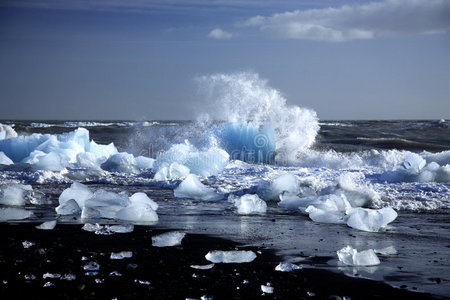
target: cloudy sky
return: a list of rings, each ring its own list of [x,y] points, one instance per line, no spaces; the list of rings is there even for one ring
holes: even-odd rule
[[[206,74],[245,71],[256,72],[282,93],[289,103],[316,110],[320,119],[450,119],[450,0],[384,0],[380,1],[306,0],[291,1],[277,0],[65,0],[1,0],[0,8],[0,119],[195,119],[199,103],[195,78]]]

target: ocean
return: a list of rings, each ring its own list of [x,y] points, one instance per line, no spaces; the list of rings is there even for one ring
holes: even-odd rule
[[[34,213],[26,218],[9,218],[7,213],[1,213],[2,221],[9,223],[39,223],[56,219],[59,224],[82,224],[86,223],[117,224],[133,223],[166,230],[174,230],[223,238],[246,245],[274,251],[280,260],[300,264],[305,268],[324,269],[354,277],[372,279],[410,290],[446,296],[450,293],[450,138],[450,121],[440,120],[346,121],[319,121],[313,142],[304,143],[302,151],[287,155],[290,148],[279,141],[280,137],[288,139],[283,133],[267,131],[247,123],[230,123],[214,121],[30,121],[6,120],[2,124],[10,125],[19,136],[0,141],[0,149],[15,163],[0,165],[0,183],[2,191],[13,182],[32,186],[32,192],[25,190],[25,201],[21,209]],[[60,196],[74,181],[80,182],[93,192],[101,190],[123,196],[143,192],[157,204],[158,221],[147,222],[143,220],[126,221],[100,214],[58,216],[54,209],[61,203]],[[355,207],[361,206],[374,211],[391,207],[398,215],[394,221],[373,230],[346,222],[344,210],[334,207],[338,198],[347,200]],[[152,158],[152,167],[142,167],[136,162],[123,158],[113,164],[88,165],[77,153],[87,151],[86,134],[99,145],[114,144],[118,152],[128,152],[134,157]],[[396,254],[380,255],[380,264],[369,266],[349,266],[340,262],[336,252],[348,245],[358,250],[396,248]],[[267,209],[252,213],[239,213],[235,198],[254,193],[266,202]],[[181,191],[177,189],[189,173],[196,173],[204,186]],[[74,159],[56,164],[40,159],[51,151],[71,155]],[[20,148],[31,159],[18,161],[12,157]],[[23,139],[21,143],[6,142],[23,137],[35,137],[39,142]],[[2,208],[13,207],[3,200]],[[304,208],[315,205],[315,212]],[[258,144],[256,138],[263,138],[263,143]],[[74,144],[85,146],[80,151]],[[42,150],[43,156],[32,154]],[[189,170],[180,167],[183,163]]]

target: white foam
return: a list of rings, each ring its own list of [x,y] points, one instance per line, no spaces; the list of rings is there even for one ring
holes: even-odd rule
[[[152,237],[152,246],[159,247],[166,247],[177,246],[181,245],[181,241],[182,241],[186,234],[187,233],[174,231],[175,232],[169,232],[158,235]]]
[[[211,251],[206,254],[205,258],[213,263],[246,263],[251,262],[256,258],[256,254],[252,251],[237,250],[235,251],[226,251],[214,250],[216,251]]]
[[[223,195],[219,194],[212,188],[202,184],[196,175],[190,173],[179,185],[174,191],[174,196],[178,198],[189,198],[197,200],[219,200],[223,198]]]
[[[373,249],[370,249],[359,252],[355,249],[350,246],[347,246],[336,252],[338,257],[341,262],[347,265],[354,266],[372,266],[380,264],[380,261],[376,255]]]

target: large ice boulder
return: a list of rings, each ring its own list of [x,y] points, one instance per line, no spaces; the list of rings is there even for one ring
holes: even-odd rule
[[[109,171],[128,173],[137,173],[139,172],[139,168],[137,166],[135,159],[133,155],[125,152],[121,152],[110,156],[101,166],[102,169]]]
[[[265,213],[267,209],[267,205],[266,202],[261,199],[255,194],[247,194],[240,197],[235,198],[234,201],[234,205],[236,206],[238,214],[245,215],[256,214],[260,214]]]
[[[173,232],[168,232],[154,236],[152,238],[152,246],[157,247],[168,247],[177,246],[181,245],[181,243],[186,234],[187,233],[175,231]]]
[[[197,176],[193,174],[189,174],[179,185],[174,191],[174,196],[178,198],[189,198],[197,200],[219,200],[223,198],[223,195],[219,194],[212,188],[202,184]]]
[[[226,166],[229,160],[229,154],[220,148],[209,148],[205,151],[200,151],[187,142],[184,144],[179,144],[173,145],[170,149],[158,156],[154,164],[154,168],[157,172],[165,168],[169,168],[174,162],[184,166],[190,170],[190,173],[206,177],[220,173]],[[166,171],[169,176],[170,174]]]
[[[359,230],[371,232],[377,232],[381,229],[386,227],[388,224],[396,219],[398,215],[390,206],[386,208],[378,209],[379,210],[372,209],[356,208],[352,208],[347,210],[347,214],[344,219],[348,226]]]
[[[6,205],[17,206],[21,206],[25,205],[25,196],[32,191],[32,187],[30,185],[26,185],[14,183],[5,184],[0,186],[0,204]]]
[[[337,255],[340,261],[346,265],[355,266],[372,266],[380,264],[380,261],[376,255],[373,249],[370,249],[359,252],[355,249],[350,246],[347,246],[337,251]]]

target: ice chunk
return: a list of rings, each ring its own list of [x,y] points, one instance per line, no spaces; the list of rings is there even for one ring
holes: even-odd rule
[[[87,223],[81,228],[84,230],[90,232],[94,232],[99,230],[103,228],[103,226],[97,223],[95,224]]]
[[[95,154],[90,152],[81,152],[83,153],[78,153],[76,157],[76,163],[78,167],[86,169],[95,170],[101,170],[100,166],[100,162],[103,160],[97,158]]]
[[[76,279],[76,275],[74,274],[69,273],[65,274],[60,278],[61,280],[72,281]]]
[[[274,291],[274,289],[271,285],[270,287],[270,283],[267,283],[267,285],[261,285],[261,291],[264,293],[268,294],[272,294]]]
[[[279,195],[280,202],[277,204],[281,207],[287,210],[296,210],[300,208],[306,208],[310,205],[316,200],[315,197],[300,197],[293,193],[287,192],[283,192],[283,193]]]
[[[0,140],[7,139],[14,137],[17,137],[17,133],[16,132],[12,127],[12,126],[0,123]]]
[[[81,213],[81,209],[78,204],[74,199],[70,199],[70,200],[64,202],[54,209],[58,215],[77,215]]]
[[[215,264],[209,264],[205,265],[190,265],[190,267],[194,269],[205,270],[211,269],[213,268]]]
[[[85,212],[90,214],[84,216],[87,218],[107,218],[112,219],[116,218],[116,213],[131,203],[130,199],[126,196],[112,192],[106,191],[102,189],[98,189],[93,195],[93,196],[85,201],[85,208],[83,206],[82,219]],[[99,214],[99,216],[96,216],[96,210]]]
[[[84,207],[85,205],[85,201],[93,196],[93,194],[88,187],[80,183],[76,182],[74,182],[70,187],[70,188],[64,190],[61,194],[59,198],[59,204],[62,204],[67,201],[71,199],[74,199],[77,203],[79,207]]]
[[[27,241],[23,241],[25,242],[22,242],[23,247],[26,249],[27,249],[35,245],[35,243],[33,242]]]
[[[2,152],[0,150],[0,164],[5,165],[9,165],[14,164],[14,162]]]
[[[165,167],[168,168],[171,164],[175,162],[188,168],[191,173],[206,177],[220,173],[226,166],[229,160],[229,155],[224,150],[217,148],[210,148],[206,151],[200,151],[193,146],[187,143],[183,144],[177,144],[172,146],[169,150],[158,156],[153,167],[157,170],[157,172]]]
[[[214,250],[216,251],[211,251],[206,254],[205,258],[209,261],[213,262],[214,263],[246,263],[251,262],[256,258],[256,254],[252,251],[239,250],[235,251],[226,251]]]
[[[174,179],[178,179],[184,177],[185,177],[190,173],[190,169],[187,167],[183,165],[176,162],[175,162],[171,164],[170,165],[168,171],[169,171],[168,174],[169,178]]]
[[[100,219],[102,216],[101,212],[98,210],[94,208],[84,206],[82,210],[81,217],[83,219]]]
[[[135,159],[133,155],[125,152],[121,152],[113,155],[108,158],[108,160],[101,165],[101,168],[108,171],[120,172],[129,173],[138,173],[139,171]]]
[[[28,211],[24,209],[7,207],[8,208],[0,208],[0,221],[17,220],[27,219],[35,215],[30,211]]]
[[[287,262],[282,262],[276,266],[275,269],[277,271],[286,272],[290,272],[294,270],[302,269],[302,266],[301,266]]]
[[[156,212],[155,212],[150,204],[140,203],[136,204],[132,204],[128,206],[121,209],[117,212],[115,217],[118,219],[136,222],[158,222],[158,216]]]
[[[359,252],[355,249],[350,246],[347,246],[336,252],[340,261],[347,265],[356,266],[372,266],[380,264],[380,261],[376,255],[373,249],[369,249],[364,251]]]
[[[238,211],[237,209],[238,214],[244,215],[255,214],[265,213],[267,209],[267,204],[262,200],[255,194],[246,194],[241,197],[237,198],[234,201],[234,205],[237,207]]]
[[[90,262],[84,265],[83,268],[86,271],[98,271],[100,269],[100,265],[97,263],[93,261],[91,262]]]
[[[185,237],[186,233],[180,232],[175,232],[169,232],[165,233],[155,236],[152,237],[152,246],[159,247],[168,247],[181,245],[181,240]]]
[[[174,196],[180,198],[189,198],[199,200],[219,200],[223,198],[223,195],[217,193],[213,188],[203,185],[200,181],[197,176],[193,174],[189,174],[179,185],[174,191]]]
[[[376,254],[385,255],[394,255],[398,254],[398,253],[394,246],[389,246],[384,248],[378,249],[374,249],[374,251]]]
[[[344,221],[346,222],[348,226],[359,230],[371,232],[378,232],[382,228],[386,227],[387,224],[395,220],[398,214],[390,207],[377,210],[372,209],[356,208],[349,209],[347,212],[347,216],[344,217]]]
[[[37,229],[46,230],[53,230],[55,228],[57,221],[55,220],[51,220],[53,221],[48,221],[43,223],[40,225],[36,226]]]
[[[139,169],[152,169],[155,161],[155,159],[150,158],[143,156],[139,156],[135,158],[135,160],[136,164]]]
[[[61,274],[57,273],[50,273],[46,272],[48,273],[43,274],[42,278],[45,279],[49,278],[53,279],[57,279],[61,278]]]
[[[346,214],[342,212],[337,210],[329,210],[317,208],[315,206],[311,205],[307,207],[305,211],[309,213],[309,217],[315,222],[322,223],[327,223],[338,224],[343,223],[343,218]]]
[[[158,204],[148,197],[145,193],[139,192],[137,193],[135,193],[129,198],[131,202],[131,204],[148,204],[152,209],[156,211],[158,208]]]
[[[25,205],[25,201],[24,197],[26,193],[32,191],[32,187],[29,185],[25,185],[14,183],[8,183],[10,184],[5,184],[1,186],[0,187],[1,192],[0,195],[0,204],[7,205],[21,206]]]
[[[112,252],[109,259],[118,260],[126,258],[131,258],[133,255],[134,254],[130,251],[122,251],[120,252]]]
[[[134,225],[132,224],[128,224],[126,225],[112,225],[108,228],[111,232],[120,233],[129,233],[134,231]]]
[[[290,173],[286,173],[276,178],[270,183],[268,187],[264,189],[261,193],[261,198],[268,200],[280,200],[279,195],[285,192],[295,195],[299,194],[301,190],[300,188],[300,184],[296,176]]]

